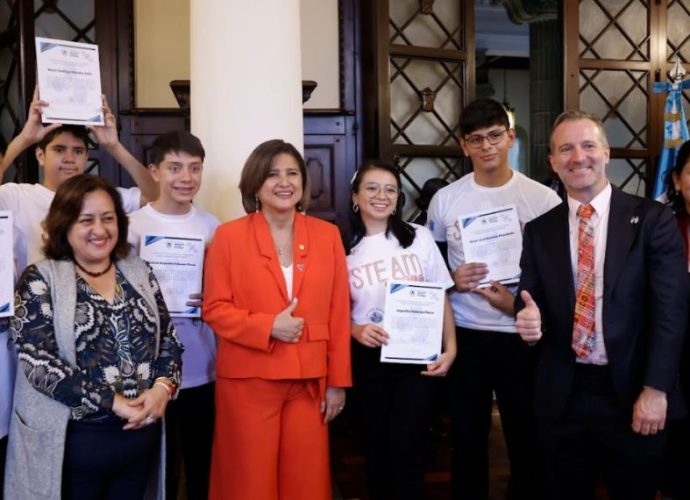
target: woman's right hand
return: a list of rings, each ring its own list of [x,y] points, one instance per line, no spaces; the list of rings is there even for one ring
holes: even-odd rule
[[[299,317],[293,317],[292,314],[296,308],[298,303],[297,298],[294,298],[287,308],[276,315],[271,332],[271,337],[277,340],[288,343],[297,343],[301,337],[304,324],[304,319]]]
[[[363,345],[372,348],[380,347],[388,344],[389,336],[385,330],[379,326],[370,323],[363,325],[359,325],[352,323],[351,332],[353,338]]]
[[[113,400],[112,411],[119,417],[124,420],[128,421],[133,418],[135,418],[139,415],[143,408],[143,405],[138,407],[136,406],[132,406],[129,404],[129,400],[120,394],[116,393]]]

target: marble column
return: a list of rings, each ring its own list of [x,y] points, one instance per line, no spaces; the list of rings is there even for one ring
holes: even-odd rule
[[[240,175],[245,159],[258,144],[268,139],[282,138],[303,151],[303,121],[301,79],[300,0],[190,0],[191,131],[202,140],[206,151],[202,188],[198,196],[198,205],[224,221],[244,215],[238,186]]]

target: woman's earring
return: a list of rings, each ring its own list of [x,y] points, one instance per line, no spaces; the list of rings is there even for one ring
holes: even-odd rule
[[[296,206],[296,210],[299,212],[304,212],[301,201],[299,201]]]
[[[261,204],[260,200],[258,196],[259,195],[255,195],[255,202],[256,212],[260,212]]]
[[[352,209],[353,212],[356,213],[359,211],[359,206],[357,204],[353,204]]]
[[[394,208],[394,210],[393,210],[391,215],[395,215],[397,211],[398,210]]]

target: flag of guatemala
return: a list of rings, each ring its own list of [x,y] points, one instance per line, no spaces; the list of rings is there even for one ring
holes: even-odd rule
[[[664,141],[658,165],[652,193],[652,198],[658,201],[666,202],[666,179],[669,171],[673,168],[678,149],[686,141],[690,138],[682,103],[683,97],[682,93],[684,89],[690,89],[690,80],[680,81],[668,82],[655,82],[653,88],[653,93],[660,93],[667,92],[664,115]]]

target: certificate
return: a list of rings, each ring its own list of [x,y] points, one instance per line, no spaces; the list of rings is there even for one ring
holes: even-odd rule
[[[520,260],[522,249],[522,235],[516,205],[506,205],[486,211],[476,212],[459,216],[459,223],[465,262],[475,262],[488,264],[488,275],[479,283],[479,287],[485,287],[490,285],[490,281],[496,281],[505,284],[514,284],[518,282],[521,274],[520,265]]]
[[[81,125],[104,125],[104,119],[102,109],[100,71],[98,45],[36,37],[36,55],[39,90],[41,100],[47,101],[50,105],[42,109],[42,122],[47,123],[57,123]]]
[[[13,215],[11,211],[0,211],[0,317],[6,317],[14,315],[14,272],[15,268],[13,250],[14,237],[13,236]]]
[[[388,344],[381,347],[381,362],[420,364],[427,364],[437,359],[441,353],[445,290],[445,286],[440,283],[389,281],[386,286],[385,309],[383,327],[389,335]]]
[[[200,293],[202,289],[202,277],[205,240],[204,236],[194,236],[180,237],[146,234],[142,238],[140,248],[140,257],[150,264],[159,283],[166,305],[171,316],[186,317],[200,317],[200,307],[191,307],[186,305],[190,295],[196,293]]]

